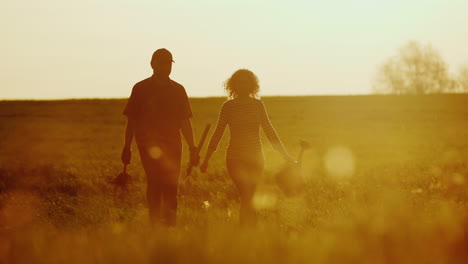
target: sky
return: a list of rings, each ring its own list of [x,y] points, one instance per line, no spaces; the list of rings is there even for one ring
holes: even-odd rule
[[[390,57],[396,55],[397,49],[413,39],[431,45],[438,50],[453,72],[468,62],[468,0],[292,0],[288,1],[262,0],[188,0],[184,1],[134,0],[82,0],[78,1],[60,0],[27,0],[13,1],[1,0],[0,17],[0,99],[122,98],[128,97],[134,84],[150,76],[153,72],[149,64],[152,53],[159,48],[166,48],[172,52],[175,61],[171,78],[184,86],[190,97],[224,96],[223,83],[236,69],[247,68],[256,73],[260,81],[260,95],[344,95],[367,94],[372,92],[372,81],[379,66]]]

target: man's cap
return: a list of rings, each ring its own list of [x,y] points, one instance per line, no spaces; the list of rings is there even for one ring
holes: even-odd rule
[[[166,63],[175,62],[173,59],[172,55],[167,49],[163,48],[161,49],[159,49],[154,52],[151,61],[151,65],[153,65],[158,62],[161,63]]]

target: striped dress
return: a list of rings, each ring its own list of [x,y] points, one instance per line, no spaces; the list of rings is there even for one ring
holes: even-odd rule
[[[261,126],[268,139],[276,150],[284,149],[282,143],[272,125],[268,116],[264,105],[262,101],[257,99],[252,98],[242,99],[237,98],[224,102],[221,108],[216,128],[210,140],[207,151],[212,152],[216,151],[218,145],[224,133],[226,126],[229,126],[230,134],[230,138],[226,153],[226,159],[247,160],[256,160],[264,158],[259,132]]]

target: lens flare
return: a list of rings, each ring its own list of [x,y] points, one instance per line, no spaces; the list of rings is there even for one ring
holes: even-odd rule
[[[276,194],[273,191],[265,189],[260,189],[255,192],[252,203],[255,209],[259,210],[263,209],[267,209],[275,207],[278,199]]]
[[[353,175],[355,168],[355,160],[354,156],[352,152],[349,148],[341,146],[335,146],[337,147],[330,148],[327,152],[324,159],[325,167],[326,170],[329,175],[338,178],[347,178]]]
[[[159,147],[155,146],[149,148],[149,154],[152,159],[160,159],[162,155],[162,151]]]

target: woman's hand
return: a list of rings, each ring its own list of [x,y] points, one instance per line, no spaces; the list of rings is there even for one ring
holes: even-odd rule
[[[208,161],[206,158],[200,167],[201,172],[205,173],[207,169],[208,165]]]
[[[293,164],[298,164],[298,162],[295,158],[290,155],[286,153],[287,154],[283,155],[283,157],[286,161],[287,162]]]

